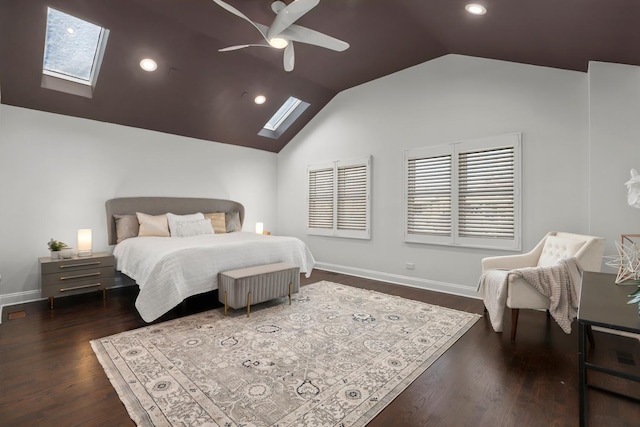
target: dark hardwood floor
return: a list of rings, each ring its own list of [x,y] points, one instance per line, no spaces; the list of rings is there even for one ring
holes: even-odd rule
[[[520,315],[517,340],[513,345],[507,334],[494,333],[486,317],[481,319],[424,373],[370,423],[370,427],[411,426],[578,426],[578,373],[576,324],[571,335],[566,335],[545,313],[523,310]],[[0,426],[129,426],[133,424],[90,347],[90,340],[147,325],[135,311],[136,286],[109,290],[105,301],[96,293],[56,299],[56,310],[50,311],[47,300],[4,308],[0,329]],[[316,270],[309,279],[302,277],[303,284],[327,280],[475,313],[482,314],[482,301]],[[621,398],[592,389],[589,393],[590,405],[590,426],[640,426],[640,405],[637,401]],[[640,343],[636,340],[595,333],[596,343],[589,357],[607,359],[608,363],[629,363],[629,358],[640,367]],[[221,306],[211,294],[192,298],[157,321],[161,321]],[[613,381],[593,375],[591,379],[627,393],[640,393],[638,384]],[[505,313],[505,332],[510,330],[510,316]]]

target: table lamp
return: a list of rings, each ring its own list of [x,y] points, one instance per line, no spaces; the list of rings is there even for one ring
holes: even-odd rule
[[[92,255],[92,229],[79,229],[77,233],[77,239],[78,257],[87,257]]]

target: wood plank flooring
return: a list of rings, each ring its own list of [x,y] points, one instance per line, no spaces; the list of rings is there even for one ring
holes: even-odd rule
[[[483,318],[370,423],[369,427],[458,426],[578,426],[577,326],[571,335],[564,334],[557,325],[542,312],[521,310],[517,340],[513,345],[507,335],[493,332],[487,318]],[[147,325],[135,311],[136,286],[109,290],[105,302],[98,293],[56,299],[54,312],[49,309],[47,300],[5,308],[0,326],[0,426],[133,426],[132,422],[91,349],[90,340]],[[309,279],[302,278],[302,285],[324,280],[370,289],[482,315],[482,301],[316,270]],[[590,390],[590,426],[640,426],[640,406],[639,402]],[[612,363],[635,363],[640,368],[640,343],[635,340],[596,333],[596,347],[590,356],[606,359]],[[161,321],[221,306],[211,293],[192,298],[157,321]],[[627,393],[639,392],[637,383],[612,382],[593,376],[596,380]],[[504,323],[505,331],[510,331],[510,317],[507,312]]]

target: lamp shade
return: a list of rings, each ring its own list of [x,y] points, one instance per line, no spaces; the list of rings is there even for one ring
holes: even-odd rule
[[[263,234],[263,231],[264,227],[262,222],[257,222],[256,225],[256,233],[259,234]]]
[[[77,242],[78,256],[92,256],[92,229],[79,229],[77,233]]]

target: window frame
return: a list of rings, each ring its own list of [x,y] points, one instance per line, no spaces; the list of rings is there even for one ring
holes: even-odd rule
[[[368,157],[348,160],[341,160],[310,165],[307,168],[307,186],[306,209],[306,231],[308,235],[312,235],[360,239],[371,239],[371,156],[366,156]],[[341,229],[339,226],[338,221],[340,206],[340,201],[338,187],[339,169],[361,166],[365,167],[365,184],[366,200],[364,205],[365,225],[365,230]],[[312,198],[311,191],[311,172],[332,169],[332,215],[331,228],[318,228],[310,227],[310,219],[312,212],[310,207]]]
[[[88,98],[92,98],[93,92],[97,82],[103,60],[110,31],[106,28],[60,10],[52,7],[48,7],[47,12],[47,22],[45,30],[45,36],[42,71],[41,82],[41,87],[48,89],[67,93]],[[100,29],[98,38],[92,60],[90,75],[88,79],[81,78],[57,71],[46,68],[46,58],[49,50],[56,46],[49,46],[49,20],[51,11],[62,14],[96,27]]]
[[[522,138],[521,133],[511,133],[483,138],[456,142],[451,144],[407,150],[403,152],[403,232],[404,241],[408,243],[416,243],[507,250],[521,250],[521,218],[522,212],[521,205],[522,173],[521,148]],[[459,235],[460,214],[459,209],[460,178],[459,174],[460,154],[486,150],[495,150],[504,147],[513,147],[513,239],[497,238],[464,237]],[[409,163],[410,159],[430,158],[451,155],[450,173],[451,181],[451,235],[443,236],[410,233],[409,190]]]

